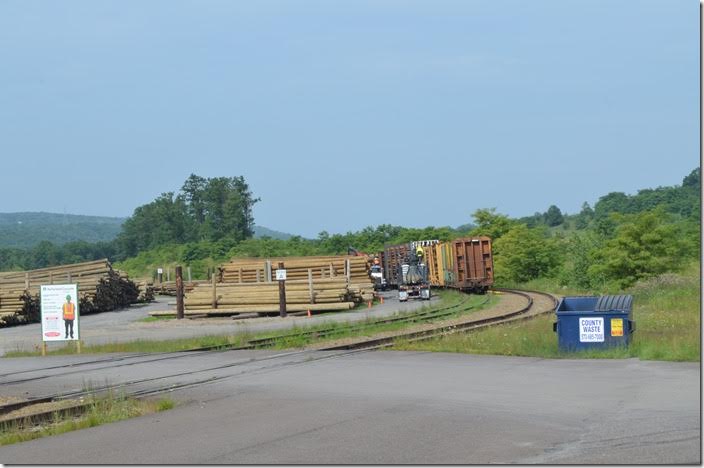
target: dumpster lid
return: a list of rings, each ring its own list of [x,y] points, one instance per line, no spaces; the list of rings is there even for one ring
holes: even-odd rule
[[[603,295],[605,296],[600,296],[595,307],[595,311],[599,311],[601,312],[615,310],[631,311],[632,307],[633,295]]]

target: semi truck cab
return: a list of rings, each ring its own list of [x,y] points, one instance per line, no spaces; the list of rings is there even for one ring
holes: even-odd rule
[[[384,277],[382,267],[379,265],[373,265],[370,269],[370,276],[374,284],[374,289],[378,291],[378,290],[385,291],[387,288],[387,283]]]

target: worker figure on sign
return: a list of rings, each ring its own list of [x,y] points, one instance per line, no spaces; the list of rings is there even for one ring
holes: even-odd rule
[[[65,324],[65,338],[68,339],[70,334],[70,338],[73,339],[74,335],[73,326],[75,318],[75,314],[76,310],[75,304],[71,302],[71,296],[67,294],[66,299],[66,303],[63,304],[63,317]]]

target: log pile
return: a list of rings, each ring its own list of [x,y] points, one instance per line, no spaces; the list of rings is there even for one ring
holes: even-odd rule
[[[368,274],[369,265],[366,257],[350,256],[320,256],[316,257],[293,257],[264,259],[260,258],[236,259],[222,266],[212,282],[198,284],[190,291],[186,290],[185,315],[231,315],[245,313],[271,314],[279,312],[279,292],[276,274],[277,264],[282,261],[287,272],[286,289],[287,312],[314,311],[336,311],[349,310],[359,303],[373,300],[373,284]]]
[[[155,290],[152,280],[143,279],[135,281],[140,292],[136,302],[145,303],[152,302],[155,298]]]
[[[113,270],[107,259],[20,272],[0,272],[0,326],[12,324],[38,322],[40,318],[39,303],[40,286],[48,284],[77,284],[79,293],[79,308],[81,315],[112,310],[137,302],[140,292],[136,284],[125,275]]]
[[[279,312],[279,285],[275,282],[269,283],[252,283],[248,284],[224,283],[197,286],[191,293],[186,295],[185,302],[185,314],[228,315],[256,312],[262,314]],[[286,281],[286,296],[287,310],[292,312],[309,310],[314,311],[347,310],[353,308],[358,299],[351,294],[347,287],[347,280],[343,277],[336,279],[319,279],[312,282],[298,280]]]
[[[265,282],[275,280],[275,272],[279,262],[283,262],[287,273],[287,280],[308,280],[310,271],[313,279],[345,277],[352,283],[363,283],[370,282],[368,261],[366,257],[360,256],[313,256],[309,257],[290,257],[266,259],[262,258],[236,258],[219,268],[219,282],[230,283],[250,283]]]
[[[158,282],[153,285],[153,291],[155,294],[171,296],[176,296],[176,281],[166,281],[160,283]],[[191,292],[196,286],[203,284],[210,284],[210,282],[202,280],[202,281],[183,281],[184,288],[184,292],[187,293]]]

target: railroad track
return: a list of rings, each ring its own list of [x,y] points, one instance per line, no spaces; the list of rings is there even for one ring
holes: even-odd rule
[[[450,306],[372,321],[369,325],[352,324],[344,331],[363,331],[365,327],[396,322],[421,323],[422,330],[394,333],[381,337],[366,337],[347,343],[323,347],[278,353],[273,355],[244,359],[226,364],[144,378],[65,391],[59,394],[48,395],[0,406],[0,417],[21,408],[47,402],[85,398],[116,390],[128,396],[141,397],[169,392],[174,390],[209,384],[253,373],[269,371],[287,366],[300,365],[321,360],[344,357],[351,354],[389,347],[397,340],[416,341],[431,339],[440,336],[519,320],[554,311],[557,301],[554,296],[536,291],[525,291],[509,289],[494,289],[502,294],[514,295],[523,298],[522,306],[518,308],[456,319],[438,324],[428,323],[477,306],[467,306],[468,298]],[[88,371],[145,364],[207,353],[216,348],[223,351],[264,348],[278,341],[299,337],[325,337],[341,331],[340,327],[327,329],[284,334],[258,340],[250,340],[246,346],[232,347],[207,347],[181,352],[149,354],[150,359],[138,360],[148,353],[107,359],[101,359],[66,365],[1,374],[0,385],[24,383],[83,371],[83,369],[66,369],[72,367],[99,364]],[[3,381],[1,378],[22,373],[40,372],[52,369],[61,372]],[[80,404],[70,408],[72,412],[81,408]],[[49,411],[45,416],[51,416],[56,411]]]
[[[84,366],[99,364],[106,365],[92,367],[88,370],[93,371],[103,369],[137,365],[173,359],[180,359],[186,356],[196,356],[215,350],[223,351],[234,350],[250,350],[268,348],[288,339],[313,338],[323,338],[342,333],[357,332],[376,326],[395,323],[415,323],[436,320],[486,304],[488,298],[477,305],[468,305],[469,295],[457,303],[448,306],[367,321],[363,323],[351,323],[346,326],[338,326],[293,333],[287,333],[264,338],[249,340],[244,346],[226,345],[216,345],[196,348],[175,352],[145,353],[79,362],[70,364],[0,374],[0,385],[16,384],[52,378],[58,374],[48,374],[17,378],[8,381],[8,377],[48,370],[55,370],[63,375],[81,373],[85,372]],[[0,405],[0,415],[4,413]],[[139,359],[147,356],[149,359]]]
[[[427,340],[460,332],[464,332],[501,324],[522,320],[554,311],[558,301],[556,297],[550,294],[538,291],[509,289],[503,288],[496,288],[492,290],[507,294],[513,294],[524,298],[526,302],[524,306],[518,309],[492,314],[482,317],[473,316],[446,324],[415,331],[398,333],[378,338],[374,338],[320,348],[322,350],[346,350],[377,349],[390,347],[398,340],[414,342]]]
[[[320,330],[308,331],[287,334],[266,338],[250,340],[248,346],[241,349],[252,349],[271,346],[286,339],[311,338],[323,338],[340,333],[353,332],[360,332],[375,326],[397,323],[413,323],[433,321],[447,317],[461,312],[465,312],[487,303],[489,299],[488,297],[480,303],[475,305],[468,305],[469,295],[457,303],[442,308],[438,308],[401,315],[378,319],[358,324],[351,324],[345,327],[332,327]]]
[[[66,408],[73,413],[90,406],[90,397],[112,392],[118,392],[123,395],[137,398],[166,393],[179,389],[200,386],[235,378],[248,374],[270,371],[283,367],[300,365],[322,360],[345,356],[361,352],[356,350],[330,353],[320,353],[311,349],[279,353],[274,355],[254,358],[242,358],[238,361],[221,365],[145,378],[129,380],[114,384],[92,385],[88,388],[83,388],[64,391],[60,393],[33,398],[0,406],[0,427],[15,422],[23,423],[26,417],[22,415],[12,419],[2,419],[4,415],[23,408],[43,403],[58,402],[68,400],[87,400]],[[51,419],[58,410],[52,409],[32,416],[33,420],[42,420]]]

